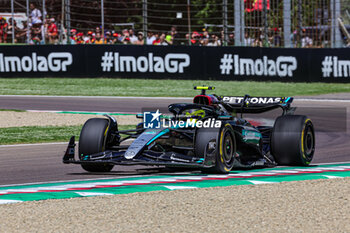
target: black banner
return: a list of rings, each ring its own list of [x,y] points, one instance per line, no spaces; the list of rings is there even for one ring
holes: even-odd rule
[[[241,80],[295,82],[350,82],[350,48],[334,49],[293,49],[271,48],[233,47],[156,46],[114,45],[46,45],[44,46],[0,46],[0,77],[114,77],[137,78],[186,79]]]

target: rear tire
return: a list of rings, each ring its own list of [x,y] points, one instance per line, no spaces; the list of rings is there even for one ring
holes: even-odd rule
[[[108,131],[109,123],[107,119],[97,118],[91,118],[85,122],[80,134],[79,145],[79,157],[81,161],[84,155],[89,155],[105,151],[105,147]],[[113,165],[105,164],[95,164],[83,164],[81,165],[83,169],[89,172],[107,172],[112,171]]]
[[[271,140],[271,152],[275,159],[278,165],[284,165],[308,166],[310,163],[312,161],[315,149],[315,137],[314,128],[312,123],[310,119],[305,116],[299,115],[284,115],[286,116],[281,116],[276,119],[272,133]]]

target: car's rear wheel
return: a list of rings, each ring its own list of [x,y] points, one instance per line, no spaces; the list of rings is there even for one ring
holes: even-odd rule
[[[109,124],[107,119],[97,118],[91,118],[85,122],[80,134],[79,145],[79,157],[81,161],[84,155],[89,155],[97,153],[104,151],[108,135],[107,136]],[[93,163],[89,164],[83,164],[81,165],[84,170],[91,172],[107,172],[112,171],[113,165],[107,164],[102,164]]]
[[[310,119],[305,116],[301,115],[284,115],[286,116],[281,116],[276,119],[272,133],[271,140],[271,151],[278,165],[290,165],[305,166],[309,165],[313,158],[315,150],[315,137],[314,128],[312,123]]]

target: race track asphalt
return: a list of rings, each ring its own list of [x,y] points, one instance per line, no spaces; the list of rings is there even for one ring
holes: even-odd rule
[[[155,167],[134,166],[130,167],[115,167],[111,173],[107,173],[97,174],[84,172],[79,165],[63,165],[62,158],[66,145],[64,144],[44,144],[42,145],[0,146],[0,185],[54,181],[96,178],[120,177],[132,175],[144,175],[159,172],[169,172]],[[350,101],[322,101],[324,100],[313,101],[305,100],[301,101],[296,99],[294,106],[298,107],[296,114],[307,114],[313,121],[317,130],[316,135],[316,152],[314,158],[313,163],[346,162],[350,161],[350,119],[348,116],[350,112]],[[46,110],[71,111],[91,111],[114,112],[140,112],[142,108],[146,107],[161,108],[175,102],[189,102],[189,99],[183,99],[123,98],[102,98],[64,97],[0,96],[0,109]],[[274,112],[258,116],[268,118],[275,114]]]

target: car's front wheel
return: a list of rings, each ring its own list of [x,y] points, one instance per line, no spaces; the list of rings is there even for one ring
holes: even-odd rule
[[[217,145],[216,159],[216,163],[214,169],[217,173],[226,173],[230,172],[234,164],[234,162],[236,151],[236,142],[235,135],[234,131],[232,127],[229,123],[227,123],[220,129]]]
[[[202,172],[217,173],[223,174],[230,172],[234,165],[235,156],[236,152],[236,140],[234,131],[232,127],[229,123],[225,123],[220,129],[197,129],[197,133],[195,141],[195,149],[197,157],[204,157],[207,164],[213,161],[213,166],[210,168],[204,168]]]
[[[83,160],[84,155],[89,155],[101,152],[103,152],[105,149],[109,124],[107,119],[97,118],[91,118],[85,122],[80,134],[79,145],[79,156],[80,160]],[[113,165],[96,163],[92,163],[90,164],[83,164],[81,165],[84,170],[91,172],[107,172],[112,171]]]

